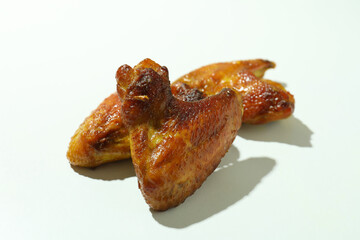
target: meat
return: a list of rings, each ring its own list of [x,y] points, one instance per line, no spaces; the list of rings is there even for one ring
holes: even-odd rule
[[[213,95],[219,92],[225,87],[232,88],[239,92],[243,97],[244,112],[243,119],[243,123],[254,124],[261,124],[286,118],[293,114],[295,101],[293,95],[286,91],[282,85],[276,82],[262,79],[266,70],[275,67],[275,63],[266,60],[256,59],[258,60],[239,61],[211,64],[195,70],[177,79],[173,84],[183,83],[187,84],[190,88],[195,88],[208,95]]]
[[[243,123],[259,124],[282,119],[291,115],[294,110],[294,96],[287,92],[281,84],[269,80],[261,79],[267,69],[275,67],[273,62],[258,59],[258,60],[239,61],[213,64],[202,67],[187,74],[175,81],[171,86],[171,90],[174,96],[185,101],[197,101],[208,96],[214,95],[220,92],[224,88],[229,87],[242,94],[243,100]],[[122,107],[121,99],[117,93],[113,93],[101,103],[81,125],[72,138],[69,147],[67,157],[72,165],[87,167],[95,167],[104,163],[130,158],[130,153],[129,132],[120,114]],[[148,59],[143,62],[147,62],[149,66],[159,71],[160,67],[154,62]],[[117,71],[117,78],[126,77],[127,71]]]
[[[126,65],[120,67],[117,73],[117,88],[122,103],[121,116],[130,134],[130,143],[131,155],[140,189],[146,201],[153,210],[165,210],[181,203],[198,189],[209,175],[213,172],[231,145],[241,125],[242,113],[242,96],[230,88],[225,88],[217,94],[210,96],[198,101],[184,101],[174,97],[171,91],[167,68],[158,65],[151,60],[146,59],[133,68]]]

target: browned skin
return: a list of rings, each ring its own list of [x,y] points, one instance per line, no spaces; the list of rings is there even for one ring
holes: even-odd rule
[[[120,114],[121,106],[121,102],[117,94],[115,93],[104,100],[81,125],[72,138],[70,142],[67,157],[72,165],[87,167],[94,167],[109,162],[130,158],[129,135],[128,129],[124,127]]]
[[[130,146],[132,159],[138,179],[139,187],[146,201],[153,210],[164,210],[178,205],[197,190],[205,180],[214,170],[231,145],[241,125],[242,109],[241,96],[231,89],[224,89],[218,94],[203,99],[199,101],[189,102],[183,101],[174,97],[171,92],[167,69],[158,65],[149,59],[146,59],[133,68],[126,65],[120,67],[117,73],[118,91],[120,97],[123,101],[121,112],[123,120],[130,132]]]
[[[232,87],[240,92],[243,96],[244,109],[243,122],[256,124],[263,123],[280,119],[290,116],[294,109],[294,99],[292,95],[284,89],[281,84],[268,80],[261,79],[267,69],[275,67],[274,63],[264,60],[251,60],[247,61],[240,61],[225,63],[212,64],[198,69],[180,78],[171,85],[171,91],[176,97],[185,101],[195,101],[206,97],[206,94],[212,95],[220,91],[225,87]],[[116,93],[104,100],[98,107],[82,124],[71,139],[67,156],[72,165],[87,167],[94,167],[104,163],[129,158],[130,154],[128,131],[124,125],[119,114],[121,109],[121,102]],[[199,87],[204,93],[193,88]],[[151,67],[160,68],[155,63]],[[119,72],[119,74],[124,74],[127,72]],[[183,84],[185,81],[188,85]]]
[[[70,142],[67,157],[72,165],[86,167],[95,167],[105,163],[131,158],[130,152],[129,131],[125,126],[120,115],[122,103],[117,93],[114,93],[107,98],[92,112],[90,116],[86,118],[75,133]],[[184,101],[194,101],[199,100],[205,97],[203,93],[195,89],[192,89],[181,82],[176,88],[172,88],[173,94],[178,98]]]
[[[286,91],[281,84],[268,80],[261,79],[267,69],[276,67],[274,62],[258,59],[257,60],[239,61],[212,64],[202,67],[187,74],[175,81],[174,84],[181,82],[187,84],[192,88],[196,88],[208,95],[213,95],[219,92],[225,87],[232,88],[241,93],[243,97],[244,111],[243,122],[251,124],[261,124],[286,118],[290,116],[294,110],[294,105],[295,101],[293,95]]]

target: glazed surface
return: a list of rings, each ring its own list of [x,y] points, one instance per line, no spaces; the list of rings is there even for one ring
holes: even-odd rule
[[[127,128],[124,125],[120,115],[121,111],[121,102],[117,94],[115,93],[104,100],[84,121],[76,131],[70,142],[67,157],[72,165],[87,167],[95,167],[104,163],[130,158],[129,135]]]
[[[184,101],[197,101],[211,95],[217,94],[224,88],[228,87],[234,89],[242,95],[243,99],[243,123],[258,124],[283,119],[291,115],[294,109],[294,97],[288,92],[284,88],[281,84],[273,81],[262,79],[266,70],[276,66],[273,62],[258,59],[258,60],[239,61],[223,63],[219,63],[208,65],[193,71],[180,78],[171,84],[171,91],[175,97]],[[69,145],[67,156],[72,165],[87,167],[95,167],[104,163],[130,158],[129,133],[128,129],[126,128],[120,115],[122,104],[118,95],[124,96],[124,89],[118,88],[119,94],[114,93],[103,101],[80,126],[73,136]],[[116,78],[129,79],[133,74],[131,66],[124,65],[120,67],[116,74]],[[162,70],[160,66],[149,60],[147,63],[147,67],[162,73],[167,73],[167,70]]]
[[[121,114],[122,103],[117,93],[113,93],[100,104],[84,121],[77,130],[71,140],[68,148],[67,157],[72,165],[86,167],[95,167],[105,163],[131,158],[130,150],[129,133],[127,128],[124,124],[120,112]],[[172,87],[173,94],[179,99],[185,101],[196,101],[205,98],[205,94],[182,83],[178,83],[176,87]]]
[[[286,118],[293,114],[295,101],[293,95],[285,90],[283,86],[276,82],[262,79],[266,70],[275,67],[275,63],[266,60],[256,59],[257,60],[238,61],[212,64],[202,67],[187,74],[176,80],[174,84],[180,83],[185,83],[192,88],[195,88],[208,95],[213,95],[219,92],[224,88],[232,88],[239,92],[243,97],[244,112],[243,119],[243,123],[256,124],[261,124]]]
[[[153,67],[154,62],[147,59],[130,70],[127,66],[121,67],[119,71],[126,71],[130,74],[119,74],[118,83],[119,94],[122,98],[123,103],[121,112],[123,120],[130,132],[130,146],[132,159],[138,179],[139,187],[146,201],[150,207],[156,210],[165,210],[181,203],[197,189],[214,170],[231,145],[241,125],[242,111],[241,95],[230,89],[224,89],[218,94],[193,102],[182,101],[174,97],[171,92],[167,69],[159,66]]]

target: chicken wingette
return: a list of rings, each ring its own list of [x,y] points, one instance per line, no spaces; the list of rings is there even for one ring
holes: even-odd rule
[[[155,210],[164,210],[178,205],[195,192],[215,169],[231,145],[241,125],[242,113],[242,98],[240,94],[229,88],[224,88],[217,94],[202,99],[198,101],[184,101],[174,97],[171,91],[167,68],[158,65],[150,60],[146,59],[133,68],[126,65],[121,66],[117,72],[117,90],[122,103],[121,114],[124,124],[129,131],[131,155],[132,160],[138,180],[140,190],[149,206]]]
[[[262,79],[266,70],[275,67],[275,63],[269,61],[258,59],[259,60],[238,61],[222,63],[218,63],[205,66],[195,70],[177,79],[173,84],[183,83],[187,84],[190,88],[195,88],[208,95],[213,95],[219,92],[225,87],[232,88],[242,94],[244,109],[243,122],[251,124],[261,124],[286,118],[293,114],[295,101],[293,95],[286,91],[284,87],[279,83],[273,81]]]
[[[294,109],[294,98],[290,93],[286,91],[282,85],[276,82],[262,79],[264,74],[267,69],[275,67],[273,62],[258,59],[258,60],[239,61],[213,64],[205,66],[189,73],[178,79],[171,85],[171,89],[174,96],[185,101],[196,101],[201,99],[208,95],[213,95],[219,92],[226,87],[231,87],[242,94],[243,98],[244,111],[242,119],[244,123],[257,124],[273,121],[285,118],[291,115]],[[130,152],[128,130],[124,125],[119,113],[121,109],[121,100],[116,92],[104,100],[81,125],[72,138],[69,147],[67,157],[72,165],[87,167],[94,167],[109,162],[130,158]],[[196,88],[202,91],[200,93]]]

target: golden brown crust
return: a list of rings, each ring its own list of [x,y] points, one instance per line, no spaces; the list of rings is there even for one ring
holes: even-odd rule
[[[175,97],[183,101],[189,101],[187,102],[197,101],[202,99],[206,97],[206,94],[198,90],[199,89],[192,88],[188,85],[184,83],[179,82],[177,83],[171,84],[171,91],[174,96]]]
[[[117,93],[113,93],[100,104],[84,121],[77,130],[71,140],[69,146],[67,157],[72,165],[84,167],[95,167],[105,163],[126,159],[130,158],[130,152],[129,131],[124,125],[123,121],[120,115],[121,107],[122,104]],[[172,88],[174,95],[178,98],[184,101],[196,101],[205,97],[205,94],[195,89],[192,89],[185,84],[179,83],[176,88]],[[124,69],[130,70],[123,66],[121,67]]]
[[[123,124],[120,114],[121,106],[121,102],[116,93],[114,93],[104,100],[80,126],[78,130],[75,133],[70,142],[67,156],[71,164],[76,166],[93,167],[100,165],[107,162],[130,158],[129,136],[127,128]]]
[[[180,78],[171,85],[171,90],[174,96],[184,101],[197,101],[209,95],[213,95],[219,92],[226,87],[232,87],[243,95],[244,112],[243,117],[243,122],[255,124],[264,123],[285,118],[291,115],[294,109],[294,99],[292,95],[284,89],[281,84],[268,80],[261,79],[267,69],[275,67],[275,64],[269,61],[257,59],[259,60],[237,61],[233,62],[212,64],[198,69]],[[75,133],[70,143],[67,156],[71,164],[79,166],[90,167],[94,167],[104,163],[129,158],[130,154],[128,131],[124,125],[120,116],[121,102],[116,92],[106,99],[99,106],[84,122]],[[116,74],[116,78],[131,79],[137,68],[132,69],[130,66],[124,65],[119,68]],[[143,60],[141,68],[150,68],[167,77],[167,69],[158,65],[150,60]],[[118,88],[119,95],[122,96],[126,93],[120,88]],[[201,91],[194,89],[198,87]]]
[[[226,87],[233,88],[242,94],[243,98],[244,109],[243,122],[253,124],[260,124],[282,119],[289,117],[294,110],[294,105],[295,101],[293,95],[286,91],[281,84],[268,80],[261,79],[267,69],[275,67],[275,63],[265,60],[258,59],[256,60],[238,61],[232,62],[211,64],[200,68],[189,73],[183,76],[174,82],[175,85],[180,82],[185,83],[192,88],[196,88],[208,95],[213,95],[219,92]]]
[[[177,99],[172,95],[167,74],[161,74],[161,70],[168,72],[162,68],[145,68],[142,62],[134,68],[134,73],[130,79],[117,78],[119,88],[124,94],[122,109],[122,117],[130,131],[130,145],[132,158],[141,191],[147,203],[155,210],[165,210],[181,203],[197,189],[214,170],[230,146],[241,125],[242,109],[241,96],[231,89],[224,89],[218,94],[198,101],[188,102]]]

